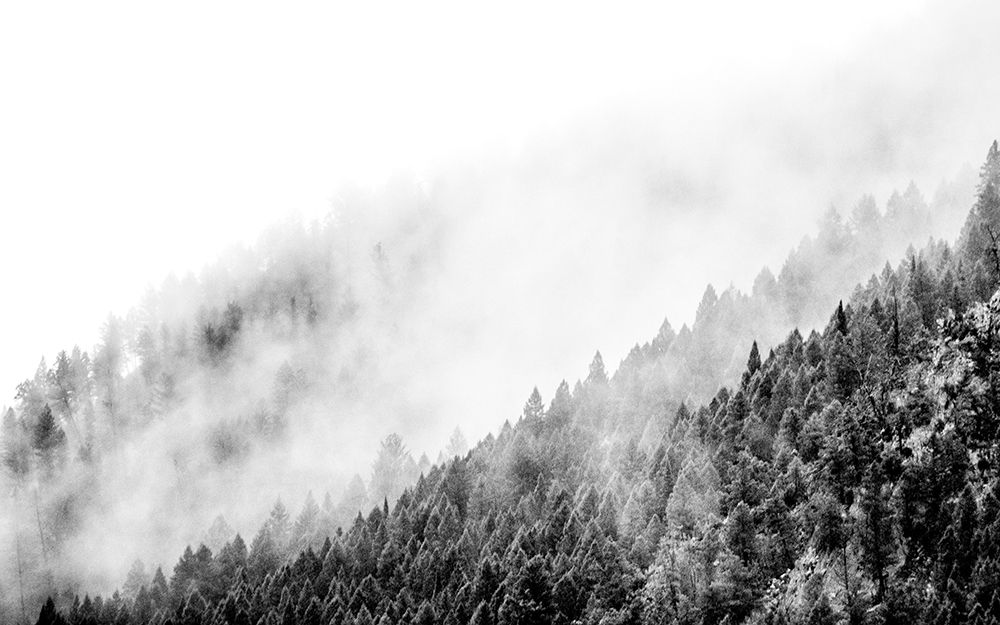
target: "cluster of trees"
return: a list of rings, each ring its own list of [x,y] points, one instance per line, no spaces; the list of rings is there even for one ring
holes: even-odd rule
[[[831,308],[861,281],[882,270],[887,258],[914,257],[913,242],[928,241],[934,233],[943,229],[952,230],[968,210],[965,186],[971,199],[973,185],[959,182],[941,186],[931,202],[927,202],[912,181],[903,193],[893,192],[881,212],[870,194],[861,198],[846,217],[832,207],[824,214],[815,237],[805,237],[786,259],[777,275],[765,267],[757,276],[748,294],[731,286],[720,293],[710,284],[703,295],[693,324],[676,331],[666,321],[658,337],[661,344],[671,342],[670,354],[657,374],[660,395],[699,403],[709,400],[720,386],[736,383],[742,371],[746,337],[755,337],[763,345],[775,345],[782,341],[789,328],[822,327]]]
[[[18,446],[17,438],[30,436],[47,404],[65,435],[64,460],[90,462],[111,452],[127,438],[165,416],[201,388],[217,392],[228,376],[240,373],[242,343],[284,338],[288,359],[270,370],[272,384],[230,411],[213,406],[231,436],[241,440],[279,433],[287,426],[288,413],[312,382],[334,380],[346,390],[368,378],[364,354],[351,354],[352,361],[335,370],[315,355],[332,351],[339,332],[348,333],[352,318],[394,313],[386,299],[406,300],[405,285],[425,269],[416,257],[403,259],[408,276],[394,276],[382,242],[362,261],[348,252],[349,237],[337,222],[319,224],[287,223],[268,232],[255,249],[233,251],[199,277],[170,278],[123,319],[109,315],[92,358],[78,347],[60,353],[50,369],[43,358],[34,377],[17,386],[16,405],[6,412],[5,446]],[[708,286],[692,326],[675,332],[666,321],[657,339],[657,348],[671,350],[657,375],[659,387],[650,394],[697,402],[708,400],[720,385],[734,383],[740,373],[744,337],[755,336],[765,345],[777,344],[788,328],[818,326],[829,307],[900,248],[901,242],[919,240],[951,220],[963,194],[958,182],[943,186],[929,205],[912,182],[904,193],[894,192],[881,212],[870,195],[862,198],[846,220],[831,207],[814,238],[808,237],[791,253],[777,276],[764,268],[747,295],[731,287],[720,294]],[[983,247],[999,234],[988,228],[972,229],[970,247]],[[985,266],[965,267],[979,272],[980,282],[988,285],[1000,262],[991,256]],[[21,462],[11,471],[19,479],[33,472],[33,464]],[[435,235],[433,213],[420,211],[420,218]]]
[[[305,405],[312,397],[352,396],[362,381],[379,378],[371,370],[378,359],[365,356],[365,335],[357,329],[358,318],[389,317],[406,295],[404,287],[392,286],[386,255],[351,248],[345,230],[333,221],[306,225],[295,220],[270,229],[252,250],[233,250],[197,277],[169,278],[124,317],[109,316],[101,329],[98,346],[89,353],[77,347],[59,353],[51,365],[42,359],[34,375],[17,386],[14,405],[0,409],[0,489],[4,494],[0,517],[0,621],[14,621],[21,613],[21,596],[29,606],[48,594],[80,582],[65,563],[86,520],[102,513],[118,496],[99,476],[111,467],[153,428],[185,436],[160,439],[164,453],[177,455],[178,489],[187,489],[180,497],[190,496],[193,472],[249,464],[260,449],[269,450],[287,439],[311,408]],[[422,466],[409,459],[404,471],[385,484],[395,494],[418,475]],[[189,458],[207,458],[209,466],[199,467]],[[254,381],[236,388],[230,381],[242,378]],[[408,271],[420,271],[420,263],[408,263]]]
[[[306,624],[349,623],[855,623],[999,623],[1000,619],[1000,297],[1000,193],[1000,153],[994,143],[983,168],[977,199],[955,248],[934,242],[858,287],[848,302],[837,305],[823,331],[803,336],[796,330],[764,355],[754,341],[736,383],[698,406],[663,393],[663,374],[684,337],[665,330],[630,354],[611,377],[598,353],[585,380],[559,386],[547,408],[535,388],[516,424],[507,424],[466,453],[431,467],[398,495],[374,477],[383,502],[333,532],[317,521],[324,513],[312,501],[293,525],[279,505],[248,547],[238,535],[217,550],[188,548],[168,577],[159,570],[147,581],[137,573],[125,592],[107,599],[55,597],[43,606],[38,623]],[[375,473],[405,475],[399,440],[386,440]]]

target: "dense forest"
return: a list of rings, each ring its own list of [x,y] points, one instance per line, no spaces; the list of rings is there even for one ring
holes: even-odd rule
[[[250,252],[235,253],[199,280],[169,282],[127,319],[109,318],[98,351],[62,353],[18,388],[17,405],[5,411],[1,436],[5,485],[10,487],[9,537],[15,570],[3,573],[4,616],[12,622],[40,612],[38,623],[670,623],[990,623],[1000,618],[997,510],[1000,506],[997,466],[1000,295],[1000,153],[995,142],[980,173],[973,207],[954,246],[937,240],[898,250],[900,240],[925,240],[964,194],[927,204],[914,185],[889,199],[884,213],[866,196],[846,220],[830,210],[816,235],[793,252],[777,276],[764,270],[749,293],[708,288],[691,327],[664,326],[609,374],[598,352],[584,381],[559,384],[547,406],[534,388],[519,418],[469,449],[457,430],[436,463],[413,459],[398,434],[383,437],[369,479],[347,479],[340,498],[308,499],[296,516],[278,501],[253,537],[241,538],[221,518],[173,564],[147,568],[138,561],[111,596],[89,596],[86,577],[61,564],[86,543],[85,525],[110,495],[104,477],[122,467],[120,457],[181,419],[188,435],[171,441],[165,456],[177,478],[167,492],[174,505],[205,507],[196,475],[206,470],[240,473],[294,444],[318,405],[385,390],[365,388],[392,338],[393,317],[434,262],[391,240],[350,257],[342,223],[286,226]],[[444,236],[424,205],[412,216],[423,237]],[[174,537],[173,524],[149,536]]]

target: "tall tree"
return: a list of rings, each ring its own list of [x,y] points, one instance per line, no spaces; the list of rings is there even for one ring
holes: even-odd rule
[[[600,351],[596,351],[589,368],[589,372],[585,382],[586,386],[591,387],[597,387],[606,386],[608,382],[608,377]]]
[[[371,483],[369,494],[375,502],[384,499],[393,501],[399,496],[404,486],[404,479],[407,475],[408,459],[412,462],[400,436],[394,433],[387,436],[382,442],[376,459],[373,466]]]
[[[757,340],[753,341],[747,364],[747,373],[752,377],[760,368],[762,363],[758,347]]]
[[[540,394],[537,387],[534,387],[532,392],[527,401],[523,409],[523,417],[530,422],[539,423],[544,415],[544,405]]]
[[[101,412],[107,422],[113,444],[117,444],[118,433],[122,426],[120,422],[122,370],[124,365],[125,353],[124,338],[121,321],[113,315],[109,316],[102,329],[101,342],[95,357],[93,367],[93,379]]]
[[[45,404],[33,429],[32,443],[40,464],[42,475],[46,477],[51,477],[62,461],[66,443],[66,435],[56,420],[48,404]]]
[[[15,484],[23,483],[31,469],[31,462],[32,448],[28,433],[23,423],[17,416],[13,409],[8,408],[4,414],[0,436],[0,448],[2,452],[3,467],[12,478]]]
[[[544,559],[537,555],[529,559],[523,560],[521,565],[511,571],[504,583],[505,593],[497,615],[497,625],[546,625],[552,622],[552,605],[551,588]]]
[[[464,456],[468,451],[469,447],[466,439],[460,428],[456,426],[451,435],[448,444],[446,448],[446,452],[449,458]]]

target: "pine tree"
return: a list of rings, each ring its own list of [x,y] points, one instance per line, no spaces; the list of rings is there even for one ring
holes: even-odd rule
[[[696,327],[710,324],[716,306],[719,300],[718,296],[713,286],[709,284],[706,289],[696,311],[695,322]]]
[[[342,504],[348,515],[353,515],[362,509],[366,504],[369,498],[367,490],[363,481],[359,475],[355,474],[347,486],[342,500]]]
[[[489,608],[486,601],[480,601],[476,607],[470,620],[468,625],[494,625],[494,621],[489,611]]]
[[[45,358],[42,358],[37,366],[35,374],[32,379],[27,379],[17,386],[15,397],[20,403],[20,411],[26,422],[31,423],[37,420],[48,399],[50,391],[50,377]]]
[[[41,609],[37,623],[39,625],[67,625],[67,621],[64,618],[56,609],[55,605],[51,597],[49,597]]]
[[[742,560],[747,566],[754,563],[758,554],[756,531],[751,511],[745,502],[740,501],[733,509],[726,520],[725,535],[726,544],[730,551]]]
[[[282,558],[272,537],[270,529],[266,525],[259,530],[252,543],[247,558],[247,567],[251,580],[258,583],[275,570],[280,565]]]
[[[873,480],[866,484],[859,502],[862,516],[858,531],[861,557],[861,562],[876,585],[876,599],[881,600],[886,594],[888,587],[888,571],[895,559],[896,547],[892,519],[892,513],[882,492],[881,484]]]
[[[534,556],[508,575],[507,579],[504,583],[507,589],[497,616],[497,625],[546,625],[551,622],[552,614],[551,589],[544,561],[541,556]]]
[[[842,506],[834,498],[824,494],[817,494],[814,499],[816,522],[813,538],[817,551],[832,557],[834,561],[839,563],[841,579],[844,586],[845,599],[849,607],[852,602],[853,593],[856,589],[852,590],[849,560],[849,547],[851,539],[851,524]]]
[[[120,412],[122,376],[121,372],[124,365],[124,339],[121,320],[110,314],[102,330],[101,344],[95,356],[93,367],[93,379],[102,416],[107,419],[113,445],[116,444],[119,430],[122,426]]]
[[[373,466],[370,490],[370,496],[379,501],[384,498],[390,500],[395,501],[403,489],[408,459],[412,461],[399,435],[391,434],[383,440],[377,457]]]
[[[235,532],[222,515],[216,517],[208,531],[203,542],[212,549],[216,550],[220,548],[232,538]]]
[[[539,423],[544,415],[544,405],[540,394],[537,387],[534,387],[532,392],[527,401],[523,409],[523,418],[530,423]]]
[[[164,605],[168,597],[169,590],[167,582],[161,568],[157,567],[150,585],[150,599],[153,605],[158,607]]]
[[[449,458],[464,456],[468,451],[468,443],[460,428],[456,426],[452,433],[447,446],[446,451]]]
[[[274,549],[279,553],[284,553],[289,545],[291,528],[290,526],[289,515],[283,503],[279,498],[273,507],[265,526],[270,539],[273,543]]]
[[[844,336],[848,335],[849,329],[847,317],[843,304],[842,299],[838,304],[833,322],[834,327],[837,332]]]
[[[304,549],[313,538],[313,535],[316,530],[320,514],[320,510],[314,499],[311,491],[308,493],[301,512],[297,518],[291,532],[291,543],[295,549]]]
[[[608,383],[608,378],[600,351],[596,351],[589,368],[589,373],[584,384],[589,388],[606,386]]]
[[[140,590],[149,584],[151,580],[147,574],[144,566],[141,560],[135,560],[126,577],[123,588],[126,598],[133,600],[136,598]]]
[[[719,509],[719,474],[705,454],[692,453],[685,461],[667,502],[665,522],[672,532],[689,537],[703,531],[718,519]]]
[[[220,550],[213,564],[213,576],[216,580],[215,587],[215,596],[224,596],[229,587],[236,582],[239,571],[244,570],[248,567],[248,552],[246,544],[240,535],[236,534],[235,538],[230,542],[226,543]]]
[[[62,429],[57,422],[48,404],[44,404],[33,430],[33,446],[44,475],[50,477],[60,463],[66,444],[66,436]]]
[[[557,428],[561,427],[569,421],[573,411],[573,403],[568,383],[563,379],[558,386],[547,412],[547,420],[553,428]]]
[[[12,478],[15,484],[23,483],[31,469],[31,444],[26,430],[12,409],[8,409],[4,414],[0,436],[0,447],[4,469]]]
[[[751,377],[761,368],[761,361],[757,341],[753,341],[747,364],[747,372]]]
[[[995,139],[990,147],[985,161],[980,170],[980,178],[977,190],[980,194],[990,184],[1000,188],[1000,150],[998,150],[998,143]]]
[[[49,400],[57,415],[64,420],[70,418],[76,399],[76,390],[73,386],[74,378],[71,361],[65,350],[58,352],[51,376],[51,387],[49,393]]]
[[[421,604],[413,620],[411,621],[413,625],[433,625],[438,622],[436,617],[434,608],[429,602],[425,600]]]

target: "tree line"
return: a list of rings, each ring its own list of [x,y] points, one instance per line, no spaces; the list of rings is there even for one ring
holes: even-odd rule
[[[293,525],[279,506],[248,546],[236,535],[218,550],[188,548],[167,576],[160,570],[126,596],[49,599],[41,610],[38,623],[164,623],[179,624],[476,623],[996,623],[1000,617],[1000,448],[1000,350],[1000,246],[1000,154],[994,142],[981,172],[976,201],[955,246],[933,241],[894,267],[887,266],[834,308],[822,332],[792,332],[765,353],[753,342],[736,381],[702,402],[664,391],[664,374],[689,337],[666,329],[631,353],[610,377],[598,352],[584,381],[560,384],[546,408],[538,389],[531,392],[521,417],[469,451],[427,469],[413,484],[333,532],[315,531],[318,506],[310,502]],[[720,304],[709,297],[698,314],[703,323]]]

